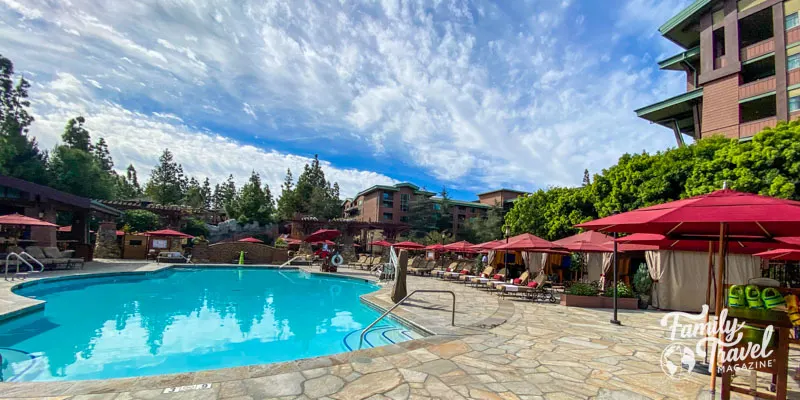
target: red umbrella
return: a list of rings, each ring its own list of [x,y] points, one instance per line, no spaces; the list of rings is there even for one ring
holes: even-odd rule
[[[636,244],[653,246],[663,250],[689,251],[704,252],[708,252],[708,239],[702,240],[681,240],[669,239],[663,235],[655,234],[644,234],[638,233],[616,239],[618,243]],[[728,241],[727,251],[736,254],[753,254],[780,247],[788,247],[777,242],[765,241],[748,241],[743,239]]]
[[[776,240],[776,241],[792,245],[799,246],[800,246],[800,237],[778,237],[774,239]]]
[[[330,246],[335,246],[336,244],[335,242],[328,240],[324,240],[322,241],[314,242],[311,244],[315,244],[322,245],[322,244]]]
[[[494,247],[494,250],[500,251],[504,251],[508,250],[513,251],[536,251],[551,252],[545,250],[553,250],[557,247],[553,243],[538,237],[529,233],[526,233],[509,238],[509,243]]]
[[[800,250],[796,249],[777,249],[754,254],[754,255],[768,260],[781,261],[800,261]]]
[[[237,242],[255,243],[259,243],[263,244],[264,243],[263,241],[253,237],[249,237],[238,240]]]
[[[422,249],[426,246],[410,241],[402,241],[404,242],[399,242],[392,245],[396,248],[400,249],[417,250]]]
[[[0,225],[30,226],[35,226],[54,227],[58,228],[58,225],[48,222],[34,218],[25,216],[20,214],[11,214],[7,215],[0,216]]]
[[[374,241],[369,243],[369,245],[373,246],[377,246],[388,247],[392,246],[392,243],[389,242],[384,240],[380,240],[378,241]]]
[[[120,230],[116,230],[115,234],[117,235],[115,236],[124,236],[126,233],[124,231]]]
[[[552,242],[557,246],[574,252],[613,252],[613,245],[609,247],[606,243],[613,239],[612,237],[599,232],[591,231],[588,231]]]
[[[430,245],[424,248],[426,250],[437,252],[442,252],[446,251],[446,250],[442,244],[432,244],[434,245]]]
[[[502,240],[495,240],[482,243],[471,246],[471,249],[477,251],[493,250],[495,247],[506,244],[505,240],[500,239]]]
[[[184,233],[169,229],[160,230],[145,232],[144,235],[151,236],[173,237],[186,238],[191,238],[195,237]]]
[[[475,252],[475,250],[471,248],[474,245],[472,243],[465,241],[456,242],[442,246],[446,251],[459,252],[464,252],[466,253]]]
[[[336,238],[340,236],[341,232],[337,230],[329,229],[322,229],[315,232],[308,236],[303,240],[306,242],[313,243],[327,240],[331,240]]]

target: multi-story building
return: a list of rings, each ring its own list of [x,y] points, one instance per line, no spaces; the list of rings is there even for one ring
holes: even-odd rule
[[[696,0],[660,27],[658,32],[681,47],[685,50],[658,63],[661,69],[685,71],[687,92],[636,110],[638,116],[673,130],[679,146],[684,143],[683,134],[699,139],[713,135],[742,139],[749,138],[765,128],[775,126],[777,122],[796,119],[800,113],[800,0]]]
[[[382,222],[405,223],[409,222],[409,212],[413,203],[422,196],[430,199],[435,211],[441,207],[441,198],[435,197],[435,193],[424,190],[410,183],[400,183],[393,186],[376,185],[360,192],[354,198],[345,200],[343,207],[343,217],[368,222]],[[495,205],[503,205],[505,209],[509,209],[515,198],[526,193],[506,188],[479,194],[477,201],[464,201],[449,199],[450,209],[453,219],[452,231],[454,235],[463,227],[466,222],[472,218],[484,216],[489,208]]]

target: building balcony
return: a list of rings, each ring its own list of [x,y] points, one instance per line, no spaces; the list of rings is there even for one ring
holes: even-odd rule
[[[790,86],[798,84],[800,84],[800,69],[794,69],[789,71],[788,76],[788,85]]]
[[[786,32],[786,44],[788,45],[792,44],[796,42],[800,42],[800,26],[791,29]]]
[[[746,99],[755,96],[774,91],[776,90],[776,79],[774,75],[770,77],[761,79],[745,84],[739,86],[739,99]]]
[[[770,127],[775,127],[777,123],[777,118],[774,116],[740,124],[739,129],[739,136],[743,138],[744,137],[750,137],[755,135],[765,128]]]
[[[714,60],[713,66],[715,70],[718,69],[725,67],[727,64],[727,59],[723,56],[718,56],[720,57],[715,57]]]
[[[740,57],[742,62],[745,62],[775,51],[774,42],[774,38],[769,38],[746,47],[741,49],[741,55]]]

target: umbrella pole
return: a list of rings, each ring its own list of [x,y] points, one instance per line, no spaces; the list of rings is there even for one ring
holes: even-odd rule
[[[716,385],[718,356],[722,348],[723,335],[719,325],[721,323],[720,316],[723,306],[723,280],[725,265],[725,253],[726,247],[725,245],[726,223],[720,223],[718,271],[717,272],[715,310],[717,321],[717,328],[719,332],[712,356],[711,387],[710,392],[713,398],[716,391]]]
[[[711,293],[711,284],[713,277],[713,259],[714,255],[713,246],[713,241],[709,241],[708,258],[708,269],[707,284],[705,304],[710,307]],[[706,340],[705,345],[705,352],[704,363],[708,365],[708,343]],[[705,317],[705,324],[707,327],[710,317],[710,310]],[[706,338],[708,337],[708,332],[707,330],[703,333]]]
[[[617,232],[612,233],[614,238],[613,253],[613,318],[609,322],[615,325],[621,325],[621,323],[618,319],[618,291],[617,293],[618,283],[617,268],[618,245],[616,240],[618,236]]]

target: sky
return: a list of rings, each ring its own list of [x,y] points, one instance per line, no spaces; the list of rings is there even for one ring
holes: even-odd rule
[[[297,177],[306,163],[318,153],[328,179],[339,182],[344,198],[373,185],[408,181],[436,192],[444,186],[455,199],[474,200],[477,193],[502,187],[524,190],[581,184],[584,169],[597,174],[627,152],[658,151],[676,146],[672,131],[637,118],[633,110],[686,91],[682,73],[658,70],[656,62],[679,52],[679,48],[659,35],[656,28],[691,2],[687,0],[519,0],[512,1],[410,0],[355,1],[229,0],[94,1],[90,0],[0,0],[0,53],[14,62],[16,71],[32,81],[33,134],[45,150],[55,147],[68,119],[82,114],[94,139],[105,137],[119,172],[132,163],[144,181],[166,147],[190,176],[209,177],[214,184],[233,174],[240,184],[255,170],[276,194],[288,168]]]

